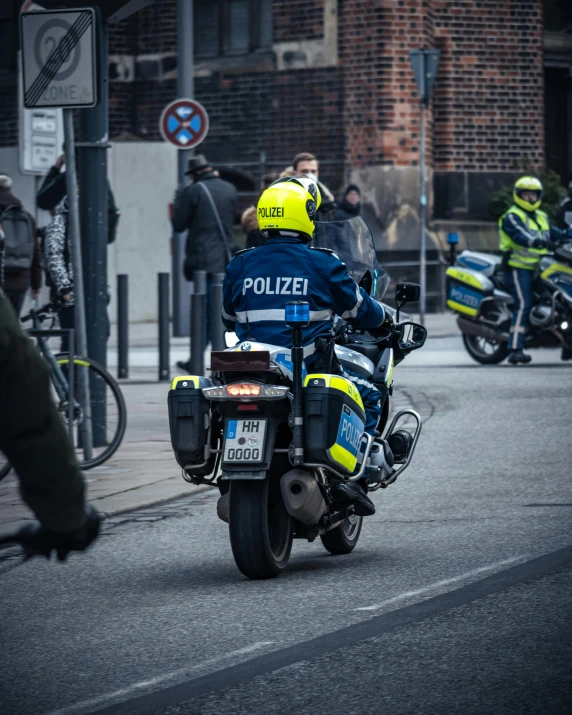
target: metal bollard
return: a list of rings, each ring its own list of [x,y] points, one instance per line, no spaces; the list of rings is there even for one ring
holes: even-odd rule
[[[128,378],[128,278],[128,274],[117,274],[117,333],[118,355],[118,378]]]
[[[169,354],[169,283],[170,273],[158,273],[158,315],[159,319],[158,326],[159,358],[159,364],[158,381],[169,381],[170,377]]]
[[[224,338],[225,332],[225,328],[222,319],[223,295],[223,282],[225,273],[213,273],[211,296],[211,323],[212,345],[212,350],[216,351],[220,350],[224,350],[226,346]]]
[[[206,323],[205,319],[206,311],[206,281],[207,275],[206,271],[194,271],[194,288],[191,297],[190,333],[191,337],[190,365],[192,374],[203,376],[204,372],[204,354],[206,346]]]

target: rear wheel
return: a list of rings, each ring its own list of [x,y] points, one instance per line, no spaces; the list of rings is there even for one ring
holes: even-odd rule
[[[277,577],[285,568],[289,560],[293,538],[293,526],[292,519],[286,510],[281,496],[279,476],[270,472],[264,481],[232,481],[230,488],[229,531],[233,556],[240,571],[246,576],[253,579],[267,579]]]
[[[321,536],[322,542],[327,551],[334,555],[341,555],[350,553],[356,546],[360,535],[363,522],[363,516],[354,515],[346,518],[342,524]]]
[[[482,364],[498,364],[505,360],[508,355],[508,348],[507,343],[496,341],[491,341],[483,337],[463,334],[463,342],[467,351],[474,360]]]

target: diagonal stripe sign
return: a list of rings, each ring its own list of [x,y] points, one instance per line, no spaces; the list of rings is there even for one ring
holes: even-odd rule
[[[24,103],[26,107],[81,107],[94,106],[97,102],[97,85],[95,73],[95,29],[96,15],[94,9],[79,8],[52,12],[21,13],[21,27],[24,91]]]
[[[34,104],[40,97],[43,92],[69,57],[72,51],[79,41],[84,32],[90,28],[92,23],[92,16],[90,12],[81,12],[79,16],[68,32],[60,41],[56,48],[49,57],[46,63],[33,83],[25,95],[25,100],[26,104]]]

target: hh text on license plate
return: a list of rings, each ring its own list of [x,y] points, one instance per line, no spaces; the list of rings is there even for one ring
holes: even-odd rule
[[[223,462],[243,462],[258,463],[263,461],[266,426],[267,422],[263,419],[232,419],[227,421],[225,436],[225,441]]]

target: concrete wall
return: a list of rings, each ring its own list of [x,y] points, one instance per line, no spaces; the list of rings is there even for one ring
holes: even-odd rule
[[[176,185],[176,149],[163,142],[125,142],[113,144],[108,156],[110,181],[121,215],[116,242],[108,248],[108,277],[112,298],[109,308],[111,321],[115,322],[116,312],[115,294],[117,273],[129,274],[130,319],[134,321],[156,320],[157,316],[157,273],[171,271],[170,226],[168,215],[168,204],[172,201]],[[20,174],[17,147],[0,147],[0,171],[8,173],[12,177],[14,193],[22,200],[26,209],[36,216],[40,226],[47,225],[51,215],[35,208],[35,195],[42,178]]]
[[[110,317],[113,323],[116,317],[115,290],[117,273],[129,274],[129,309],[130,319],[136,321],[155,320],[157,316],[157,273],[171,271],[170,226],[168,215],[168,204],[172,202],[176,185],[176,148],[163,142],[115,142],[109,152],[109,178],[121,215],[116,242],[108,248],[108,272],[112,298],[110,306]]]

